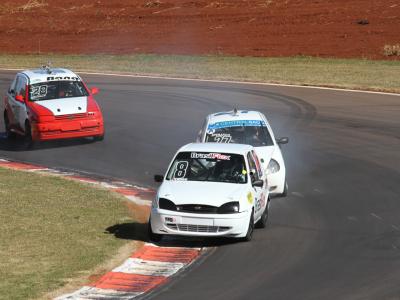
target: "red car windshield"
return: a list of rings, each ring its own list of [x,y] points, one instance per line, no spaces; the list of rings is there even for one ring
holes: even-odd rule
[[[29,97],[31,101],[37,101],[57,99],[63,98],[78,97],[87,96],[89,95],[85,87],[81,81],[50,81],[48,82],[43,82],[35,84],[30,85],[29,92]]]

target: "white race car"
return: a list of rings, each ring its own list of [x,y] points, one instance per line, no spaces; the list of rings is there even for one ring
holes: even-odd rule
[[[152,204],[149,225],[149,235],[152,241],[159,241],[163,235],[204,236],[224,236],[241,238],[247,241],[251,239],[255,223],[260,227],[265,227],[268,219],[269,203],[269,194],[265,176],[254,148],[249,145],[206,143],[191,143],[180,148],[170,164],[165,177],[161,175],[155,175],[155,180],[162,183]]]
[[[258,111],[238,110],[234,109],[233,111],[213,113],[207,116],[201,129],[198,134],[197,142],[235,143],[252,145],[256,150],[262,164],[264,170],[267,175],[269,190],[271,196],[287,196],[288,186],[286,179],[286,171],[284,162],[280,147],[280,145],[288,143],[288,138],[286,137],[275,139],[271,126],[264,115]]]

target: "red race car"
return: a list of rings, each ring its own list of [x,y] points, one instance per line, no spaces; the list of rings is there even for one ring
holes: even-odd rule
[[[27,70],[18,73],[9,88],[4,99],[5,105],[4,120],[7,137],[12,139],[16,135],[23,135],[28,142],[83,137],[92,137],[96,140],[104,140],[104,125],[102,113],[93,96],[98,93],[98,88],[89,89],[78,75],[67,69],[51,68],[46,66],[39,69]]]

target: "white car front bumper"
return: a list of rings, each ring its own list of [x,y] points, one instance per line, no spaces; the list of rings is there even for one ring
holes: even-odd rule
[[[247,233],[250,217],[250,211],[232,214],[205,214],[185,213],[155,208],[152,207],[150,219],[152,231],[158,234],[164,234],[190,236],[207,236],[211,237],[216,236],[223,236],[244,237]]]

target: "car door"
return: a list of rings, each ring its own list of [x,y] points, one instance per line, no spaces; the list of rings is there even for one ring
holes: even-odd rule
[[[265,188],[263,187],[257,187],[253,186],[252,189],[252,195],[254,199],[254,215],[256,221],[261,215],[262,214],[265,207],[265,196],[263,193]],[[251,181],[253,182],[259,180],[263,180],[263,175],[259,162],[256,162],[256,158],[258,161],[258,159],[255,155],[254,151],[252,151],[247,153],[248,164],[249,163]]]
[[[16,126],[23,130],[25,129],[25,123],[27,116],[26,106],[25,101],[27,101],[26,97],[27,95],[27,87],[28,81],[26,77],[22,75],[18,75],[15,87],[15,93],[13,97],[13,109],[12,107],[14,118],[15,118]],[[14,98],[18,95],[19,95],[23,96],[24,100],[23,102],[18,101]]]
[[[16,96],[15,89],[18,78],[18,76],[16,76],[10,86],[6,94],[6,98],[5,109],[7,110],[7,114],[10,125],[13,127],[17,125],[17,118],[15,117],[14,110],[16,106],[15,101],[16,103],[15,96]]]

